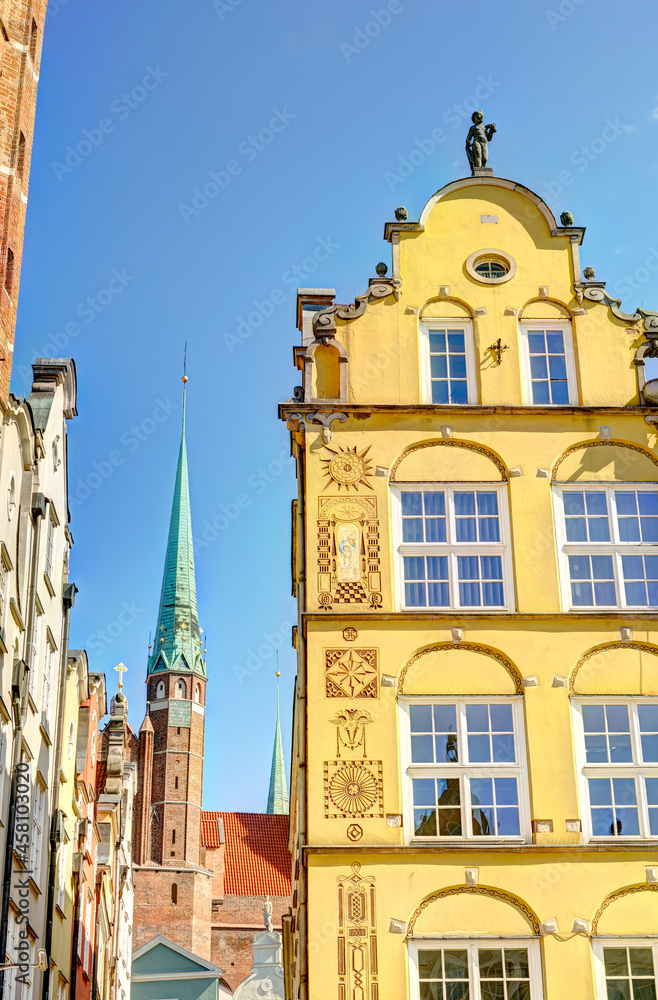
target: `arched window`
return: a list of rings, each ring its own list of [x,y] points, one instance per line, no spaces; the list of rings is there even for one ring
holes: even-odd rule
[[[177,904],[177,885],[176,883],[172,883],[171,890],[171,900],[173,904]]]
[[[185,699],[186,695],[186,683],[182,680],[178,680],[176,686],[176,697]]]
[[[197,703],[201,703],[201,689],[200,684],[197,683],[195,689],[195,700]]]
[[[71,719],[69,728],[68,745],[68,754],[69,760],[72,758],[74,750],[74,723]]]
[[[156,690],[156,699],[160,700],[165,698],[165,684],[162,680],[158,682]]]

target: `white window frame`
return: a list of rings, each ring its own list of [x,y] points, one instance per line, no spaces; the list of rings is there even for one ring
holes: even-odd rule
[[[658,843],[658,835],[650,835],[648,805],[644,783],[642,777],[658,778],[658,763],[641,763],[641,744],[637,706],[641,704],[658,704],[658,698],[642,697],[635,698],[590,696],[572,699],[572,705],[581,806],[583,838],[585,842],[612,844],[628,841]],[[640,835],[631,835],[594,835],[592,826],[588,777],[603,777],[634,778]],[[586,759],[584,726],[582,714],[582,705],[624,705],[628,707],[632,755],[634,763],[588,763]]]
[[[480,845],[484,851],[491,843],[504,843],[519,844],[532,842],[532,829],[529,798],[529,784],[526,752],[523,696],[472,695],[468,696],[407,696],[399,698],[400,749],[403,802],[403,821],[405,844],[423,843],[440,845],[444,843],[460,843],[467,842]],[[445,836],[423,837],[415,835],[414,825],[412,777],[435,777],[440,770],[442,776],[451,773],[460,778],[516,777],[518,790],[520,835],[516,836],[477,836],[470,833],[472,821],[466,781],[460,781],[460,792],[463,834],[455,837]],[[456,706],[459,746],[463,747],[467,736],[465,710],[467,703],[478,704],[511,704],[514,729],[515,764],[487,763],[423,764],[411,762],[410,705],[447,704]]]
[[[423,950],[436,950],[442,948],[450,950],[468,950],[470,980],[469,985],[469,994],[472,1000],[481,1000],[478,958],[478,949],[506,949],[525,948],[528,952],[531,1000],[543,1000],[543,989],[540,942],[536,937],[459,937],[433,936],[409,941],[409,958],[410,996],[411,1000],[420,1000],[419,968],[418,951]]]
[[[5,556],[4,547],[4,543],[0,548],[0,627],[4,633],[7,626],[7,621],[10,598],[11,574],[11,565]]]
[[[563,609],[576,611],[603,610],[607,608],[630,609],[655,615],[655,607],[648,605],[630,605],[625,603],[625,589],[621,559],[623,555],[658,555],[658,543],[628,542],[620,541],[615,494],[621,491],[658,492],[658,484],[642,482],[588,483],[581,482],[570,484],[553,484],[554,514],[558,555],[560,584]],[[574,605],[572,600],[568,555],[603,555],[612,557],[615,591],[618,603],[612,605]],[[607,542],[567,542],[563,497],[565,493],[581,493],[585,492],[605,492],[608,515],[608,523],[611,540]]]
[[[35,608],[35,617],[33,627],[33,633],[31,647],[29,670],[29,694],[36,703],[39,673],[41,642],[43,615],[43,610],[40,606],[38,599]]]
[[[44,828],[48,814],[47,801],[47,789],[37,771],[34,786],[31,826],[30,861],[34,882],[39,886],[40,876],[40,870],[43,853],[43,846]]]
[[[65,908],[66,888],[67,865],[68,859],[68,842],[60,843],[57,861],[57,874],[55,903],[63,913]]]
[[[391,488],[396,602],[397,610],[444,611],[461,610],[486,614],[514,610],[513,570],[507,484],[494,482],[452,483],[397,483]],[[457,555],[501,555],[504,604],[499,606],[481,606],[459,605],[458,600],[459,587],[456,559]],[[402,523],[401,496],[403,492],[441,492],[446,494],[446,520],[448,541],[439,543],[407,543],[402,541]],[[405,602],[404,573],[404,555],[408,556],[437,555],[447,555],[449,559],[449,579],[450,603],[445,606],[407,606]],[[500,532],[500,542],[455,542],[453,536],[455,520],[454,507],[454,491],[461,492],[496,492],[498,497],[498,517]]]
[[[478,405],[478,392],[473,327],[472,321],[464,318],[458,319],[424,317],[420,325],[421,362],[422,398],[425,403],[437,406]],[[459,403],[433,404],[432,399],[430,351],[430,344],[429,335],[431,331],[449,329],[464,331],[465,344],[467,393],[468,399],[467,404]]]
[[[521,321],[519,325],[519,335],[521,355],[522,383],[524,404],[528,406],[559,408],[563,406],[578,406],[578,389],[573,340],[573,333],[571,321],[565,320],[557,320],[542,319]],[[563,334],[563,339],[565,350],[565,361],[569,401],[565,404],[541,403],[533,403],[528,333],[538,331],[550,330],[560,330]]]
[[[55,689],[55,683],[57,648],[55,644],[49,629],[47,629],[46,646],[44,661],[43,682],[42,689],[41,712],[42,723],[49,727],[52,709],[53,693]]]
[[[51,584],[53,583],[53,579],[56,548],[56,526],[52,511],[50,508],[47,513],[47,529],[45,555],[45,567],[44,572]]]
[[[605,948],[625,947],[638,948],[651,948],[653,953],[654,971],[654,980],[658,985],[658,938],[654,937],[637,938],[629,937],[608,937],[604,938],[594,938],[592,942],[595,971],[596,992],[597,1000],[608,1000],[605,972],[604,957],[603,953]]]

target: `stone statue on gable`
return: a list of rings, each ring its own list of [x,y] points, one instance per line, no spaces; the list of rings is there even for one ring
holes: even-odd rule
[[[488,144],[496,131],[496,124],[484,125],[484,113],[480,110],[476,110],[472,116],[473,124],[469,130],[466,141],[466,150],[472,173],[478,170],[486,168],[488,157]]]
[[[273,931],[272,903],[268,895],[263,905],[263,910],[264,926],[269,933]]]

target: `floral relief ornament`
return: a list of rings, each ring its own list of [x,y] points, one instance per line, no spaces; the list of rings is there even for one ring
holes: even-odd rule
[[[338,760],[325,762],[324,769],[325,799],[325,818],[344,818],[383,817],[382,798],[382,761],[365,760],[361,762],[347,763]]]

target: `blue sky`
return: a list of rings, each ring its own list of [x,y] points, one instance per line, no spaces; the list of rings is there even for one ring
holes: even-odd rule
[[[74,355],[79,371],[79,416],[70,425],[69,459],[74,547],[71,575],[80,589],[72,623],[72,645],[86,645],[94,669],[105,671],[114,691],[114,664],[125,661],[131,720],[138,728],[144,713],[144,681],[149,633],[155,626],[180,427],[180,373],[184,340],[188,340],[188,447],[201,623],[208,637],[208,714],[205,783],[205,807],[257,811],[265,809],[274,725],[276,645],[282,673],[282,725],[288,754],[295,661],[290,645],[289,514],[295,483],[285,427],[277,421],[276,402],[291,395],[299,375],[292,367],[296,285],[334,287],[341,302],[363,292],[378,260],[389,260],[382,227],[401,203],[414,220],[433,191],[467,171],[463,142],[475,106],[499,127],[489,151],[493,170],[542,194],[557,214],[567,208],[588,229],[582,255],[628,310],[658,307],[658,239],[654,231],[658,161],[658,85],[654,70],[656,14],[647,2],[508,0],[454,4],[415,0],[268,3],[264,0],[190,0],[157,4],[122,0],[108,4],[50,0],[42,61],[12,388],[18,396],[30,389],[26,374],[35,355]]]

